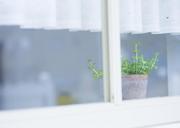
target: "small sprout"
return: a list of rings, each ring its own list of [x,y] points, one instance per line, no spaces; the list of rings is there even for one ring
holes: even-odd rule
[[[88,67],[91,72],[92,72],[93,76],[93,78],[97,80],[97,79],[101,79],[103,76],[103,71],[102,70],[98,70],[95,65],[96,64],[91,61],[93,60],[88,60]]]

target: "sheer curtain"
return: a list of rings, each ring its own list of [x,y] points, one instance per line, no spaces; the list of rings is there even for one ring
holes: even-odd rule
[[[102,7],[101,0],[32,0],[0,0],[0,25],[17,25],[23,28],[40,29],[38,28],[45,29],[68,29],[74,31],[84,30],[95,31],[101,31],[101,13]],[[150,32],[155,34],[158,33],[180,33],[180,0],[120,0],[120,1],[121,33],[145,33]]]
[[[56,5],[55,1],[51,0],[34,0],[32,3],[32,0],[19,0],[22,2],[19,5],[21,9],[19,9],[21,14],[20,16],[21,18],[20,26],[23,28],[46,28],[53,27],[55,25],[56,21]]]
[[[148,32],[156,34],[161,33],[179,33],[180,31],[180,15],[179,17],[180,11],[180,0],[120,0],[121,8],[121,32],[124,33],[146,33]]]
[[[19,24],[21,19],[18,19],[21,17],[20,14],[21,16],[20,11],[21,13],[20,9],[21,9],[19,6],[21,2],[20,0],[0,0],[0,25],[15,25]]]
[[[29,29],[68,29],[74,31],[81,30],[100,31],[101,29],[101,0],[32,0],[0,0],[0,25],[16,25],[22,27],[20,28]]]

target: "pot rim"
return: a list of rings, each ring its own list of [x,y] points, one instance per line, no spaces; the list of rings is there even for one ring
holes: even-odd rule
[[[130,78],[133,78],[146,79],[148,78],[148,75],[140,75],[134,74],[132,75],[122,75],[122,78],[128,78],[126,79]]]

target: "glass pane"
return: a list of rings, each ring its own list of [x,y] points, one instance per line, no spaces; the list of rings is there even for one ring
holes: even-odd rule
[[[20,29],[16,27],[0,27],[0,38],[1,72],[0,78],[1,82],[0,92],[0,103],[1,109],[15,109],[22,108],[51,106],[58,105],[77,104],[82,103],[99,102],[103,102],[103,85],[102,80],[95,80],[92,76],[91,72],[88,68],[88,60],[90,59],[96,62],[96,67],[102,68],[102,59],[101,36],[101,32],[70,32],[66,30],[26,30]]]
[[[1,7],[0,12],[0,36],[0,110],[32,108],[41,107],[88,103],[100,102],[104,102],[102,72],[102,59],[101,21],[101,0],[57,0],[48,0],[41,6],[36,7],[37,5],[42,4],[43,0],[38,0],[34,3],[30,2],[26,2],[19,4],[13,4],[10,2],[0,2]]]
[[[168,88],[169,96],[179,96],[180,94],[180,85],[179,87],[180,81],[180,70],[179,66],[180,60],[178,58],[180,51],[180,35],[169,35],[167,38],[167,56],[168,72],[168,84],[169,84]]]
[[[159,97],[176,96],[180,94],[179,80],[180,76],[180,72],[178,55],[180,50],[180,33],[180,19],[178,15],[180,12],[180,0],[133,0],[135,1],[127,0],[120,0],[121,5],[120,6],[121,13],[120,16],[121,44],[122,66],[122,88],[123,100],[144,99],[146,98]]]

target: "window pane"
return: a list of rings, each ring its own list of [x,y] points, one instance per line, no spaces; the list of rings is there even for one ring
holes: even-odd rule
[[[101,0],[46,0],[45,2],[42,0],[37,0],[33,2],[15,0],[15,2],[3,1],[0,2],[0,76],[0,110],[12,109],[31,108],[64,105],[88,103],[100,102],[104,102],[103,92],[102,67],[102,41],[101,36],[102,32],[101,21]]]
[[[179,86],[180,82],[179,78],[180,76],[179,61],[178,56],[180,48],[179,46],[180,36],[180,19],[178,15],[180,12],[180,1],[178,0],[139,0],[120,0],[120,11],[121,9],[120,18],[121,45],[122,65],[122,88],[123,100],[142,99],[146,98],[159,97],[176,96],[180,94],[180,88]]]
[[[167,51],[168,49],[167,56],[168,72],[168,82],[169,86],[168,87],[169,91],[168,91],[170,96],[179,96],[180,94],[180,85],[179,87],[180,81],[180,70],[179,65],[180,61],[178,55],[179,57],[180,49],[180,35],[169,35],[167,38]]]
[[[102,56],[101,37],[101,33],[97,32],[81,31],[71,32],[67,30],[47,30],[35,29],[37,30],[29,29],[20,29],[17,27],[0,27],[0,53],[1,57],[0,79],[1,83],[0,92],[0,109],[14,109],[36,107],[54,106],[59,105],[75,104],[97,102],[103,102],[103,84],[102,80],[95,80],[93,77],[90,69],[88,69],[88,60],[90,59],[95,62],[98,68],[102,69]]]

